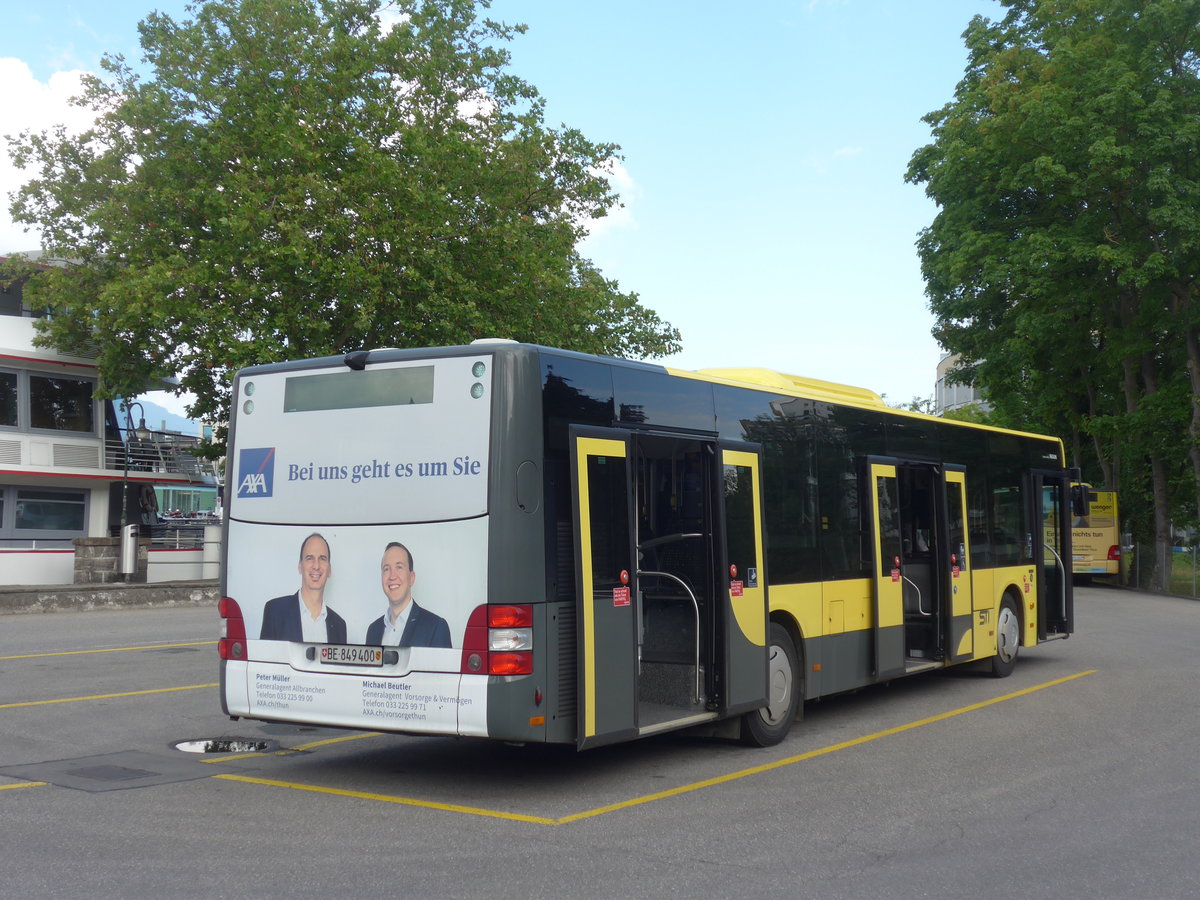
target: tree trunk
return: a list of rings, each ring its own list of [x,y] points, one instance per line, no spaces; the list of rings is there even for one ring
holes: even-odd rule
[[[1155,561],[1151,584],[1154,589],[1163,592],[1169,591],[1172,571],[1172,551],[1170,539],[1170,518],[1168,514],[1168,497],[1166,468],[1161,457],[1155,455],[1150,458],[1154,510],[1155,552]]]
[[[1167,484],[1167,467],[1156,447],[1147,451],[1147,458],[1150,465],[1155,539],[1155,563],[1151,582],[1154,589],[1165,592],[1169,589],[1171,571],[1171,561],[1169,495]],[[1143,385],[1143,397],[1148,398],[1157,393],[1157,363],[1151,353],[1143,353],[1141,361],[1141,377]]]

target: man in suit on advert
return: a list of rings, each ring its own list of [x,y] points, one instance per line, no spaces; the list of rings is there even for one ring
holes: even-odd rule
[[[412,598],[411,593],[416,577],[411,553],[403,544],[392,542],[387,545],[381,564],[381,584],[388,601],[388,608],[384,615],[370,624],[367,631],[365,644],[410,647],[416,646],[448,648],[452,646],[448,623],[441,617],[419,606]]]
[[[296,593],[272,599],[265,604],[260,638],[266,640],[302,641],[308,643],[325,643],[344,644],[347,640],[346,622],[324,602],[324,591],[331,572],[331,555],[328,543],[320,534],[314,533],[302,542],[298,571],[301,577],[301,586]]]

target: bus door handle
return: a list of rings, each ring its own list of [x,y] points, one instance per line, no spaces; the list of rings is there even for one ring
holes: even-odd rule
[[[691,601],[694,618],[695,633],[694,652],[695,674],[695,703],[702,702],[700,674],[700,611],[698,601],[693,591],[683,579],[671,573],[663,571],[639,570],[637,572],[637,577],[654,576],[666,578],[676,583],[684,590]]]
[[[910,585],[916,591],[918,611],[920,615],[928,617],[934,614],[930,611],[926,611],[923,606],[923,595],[918,585],[906,576],[901,574],[902,581]]]

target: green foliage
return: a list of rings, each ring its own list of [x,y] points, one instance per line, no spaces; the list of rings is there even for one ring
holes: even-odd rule
[[[1023,426],[1000,420],[994,411],[986,409],[978,404],[969,404],[953,410],[949,410],[943,413],[942,417],[947,419],[977,424],[1019,429]]]
[[[619,201],[602,173],[619,148],[543,122],[543,101],[534,88],[509,73],[505,43],[524,30],[478,17],[488,0],[409,0],[387,5],[399,24],[382,27],[373,0],[215,0],[190,6],[186,22],[153,12],[139,27],[149,76],[144,79],[120,57],[104,60],[106,77],[90,78],[80,103],[97,111],[95,127],[83,135],[25,133],[10,142],[14,161],[35,175],[15,196],[14,219],[42,228],[46,249],[72,263],[36,279],[29,292],[54,310],[42,339],[60,347],[97,346],[104,391],[136,394],[150,377],[173,373],[199,398],[190,414],[217,422],[226,418],[232,372],[241,366],[381,346],[429,346],[499,336],[627,357],[659,356],[678,350],[679,334],[576,251],[589,220],[602,216]]]
[[[914,396],[909,402],[895,403],[889,402],[885,394],[883,398],[887,406],[898,409],[930,415],[934,412],[934,403],[932,397],[924,397]]]
[[[1199,433],[1192,419],[1192,398],[1198,391],[1197,357],[1187,344],[1200,322],[1196,284],[1200,268],[1200,0],[1001,0],[1008,12],[999,23],[976,16],[964,34],[970,61],[952,102],[926,117],[935,139],[912,156],[907,179],[924,185],[941,210],[917,241],[938,339],[968,365],[1001,419],[1060,433],[1076,448],[1090,439],[1104,465],[1143,495],[1140,513],[1123,501],[1124,510],[1140,515],[1161,541],[1171,511],[1197,508],[1196,477],[1188,458]]]

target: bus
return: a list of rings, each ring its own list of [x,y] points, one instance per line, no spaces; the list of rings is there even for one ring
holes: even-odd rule
[[[754,368],[689,371],[500,340],[434,349],[385,349],[242,369],[236,376],[228,455],[221,589],[220,696],[229,717],[410,734],[465,736],[590,748],[687,727],[765,747],[782,741],[808,700],[971,662],[999,677],[1010,673],[1022,648],[1069,636],[1073,628],[1068,511],[1071,479],[1060,440],[891,409],[869,390]]]
[[[1090,484],[1080,484],[1080,489],[1086,492],[1088,500],[1086,514],[1076,514],[1072,523],[1072,555],[1074,575],[1081,579],[1089,579],[1093,577],[1120,577],[1121,552],[1117,498],[1117,492],[1094,489]]]

